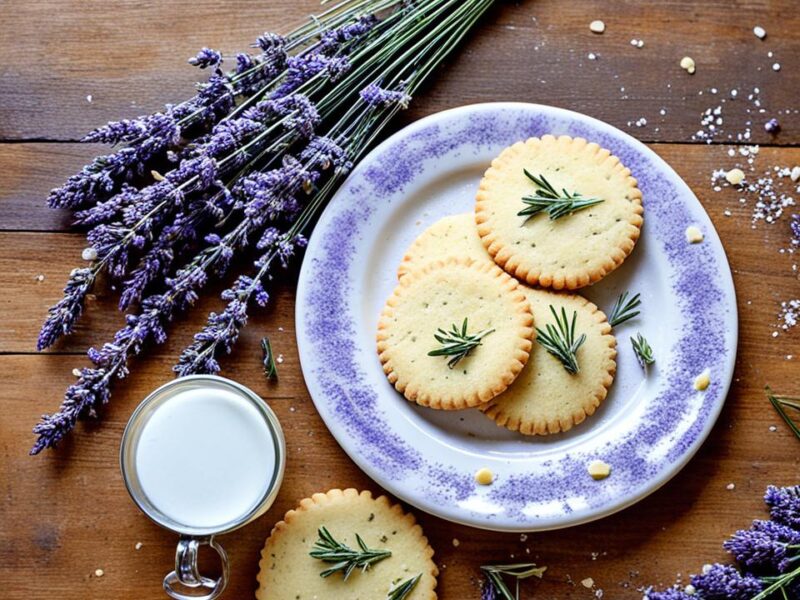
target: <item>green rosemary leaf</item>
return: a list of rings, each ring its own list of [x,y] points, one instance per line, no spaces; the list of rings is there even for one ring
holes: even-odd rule
[[[637,333],[636,338],[632,337],[630,338],[633,349],[641,366],[646,370],[648,366],[653,364],[655,362],[655,358],[653,354],[652,348],[641,333]]]
[[[640,314],[640,311],[635,310],[641,303],[639,292],[633,296],[628,301],[628,296],[629,292],[626,291],[618,297],[613,307],[608,320],[609,324],[614,327],[631,319]]]
[[[769,401],[784,421],[790,428],[797,438],[800,439],[800,427],[795,420],[788,414],[787,409],[791,409],[795,411],[800,415],[800,397],[792,397],[778,396],[774,395],[768,386],[766,390]]]
[[[263,357],[262,361],[264,369],[264,373],[267,379],[278,379],[278,374],[273,352],[271,347],[271,343],[268,337],[264,337],[261,341],[261,345],[263,353]]]
[[[387,600],[404,600],[414,589],[422,576],[422,573],[419,574],[400,583],[391,587],[387,596]]]
[[[551,220],[555,220],[564,216],[570,215],[578,211],[603,202],[603,199],[593,198],[583,198],[581,194],[576,192],[570,193],[564,188],[560,195],[546,178],[541,173],[538,177],[530,173],[527,169],[523,169],[526,176],[536,185],[537,189],[533,195],[524,196],[521,201],[527,206],[518,212],[518,216],[526,216],[524,223],[533,216],[541,212],[546,212]]]
[[[449,332],[439,328],[433,337],[441,344],[441,347],[428,352],[428,356],[447,356],[451,357],[447,364],[451,370],[462,359],[469,355],[472,350],[481,344],[481,340],[486,336],[495,331],[495,329],[486,329],[475,334],[468,334],[468,319],[465,318],[460,329],[453,323]]]
[[[502,600],[519,600],[519,581],[534,576],[541,578],[548,567],[538,567],[533,563],[517,563],[519,564],[497,565],[487,565],[481,566],[481,570],[486,577],[489,585],[491,585]],[[514,578],[516,585],[515,593],[513,595],[503,579],[504,575]]]
[[[578,374],[579,368],[576,353],[586,339],[586,334],[582,334],[575,339],[575,330],[577,315],[577,311],[573,311],[571,323],[567,318],[566,309],[562,307],[560,316],[551,304],[550,310],[556,321],[556,325],[547,324],[545,330],[536,327],[537,335],[536,341],[544,347],[548,352],[559,360],[570,374]]]
[[[322,526],[318,531],[319,538],[309,553],[311,557],[327,563],[333,563],[331,567],[322,571],[319,576],[326,578],[338,572],[343,572],[345,582],[356,567],[365,572],[371,565],[391,556],[391,551],[385,550],[370,549],[359,534],[354,534],[360,550],[355,550],[335,539],[326,527]]]

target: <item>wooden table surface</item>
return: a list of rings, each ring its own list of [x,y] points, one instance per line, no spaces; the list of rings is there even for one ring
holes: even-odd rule
[[[733,270],[739,306],[739,352],[734,383],[721,418],[697,456],[667,485],[635,506],[600,521],[567,530],[521,536],[478,531],[417,512],[441,565],[440,596],[452,600],[478,598],[478,567],[481,563],[533,559],[549,568],[543,580],[526,584],[523,598],[593,598],[595,593],[578,582],[590,576],[606,598],[639,599],[642,585],[668,583],[726,555],[719,546],[726,535],[764,514],[761,496],[766,484],[797,484],[800,446],[771,410],[763,394],[765,383],[785,393],[800,394],[797,360],[800,329],[773,337],[780,301],[800,296],[793,255],[779,251],[789,244],[788,220],[751,227],[752,199],[742,205],[735,189],[711,190],[712,171],[747,164],[732,142],[751,125],[751,143],[761,144],[755,170],[800,164],[800,13],[794,0],[531,1],[503,4],[491,12],[460,53],[402,117],[398,126],[439,110],[469,103],[504,100],[539,102],[569,108],[604,120],[642,139],[671,164],[696,192],[720,233]],[[173,560],[175,538],[148,521],[131,502],[121,480],[117,458],[121,432],[132,410],[149,391],[170,379],[172,362],[211,309],[218,308],[217,288],[171,328],[170,341],[134,361],[132,377],[116,387],[102,423],[82,426],[60,449],[30,458],[31,428],[41,413],[55,410],[87,346],[104,342],[122,323],[111,290],[99,288],[76,333],[42,355],[34,351],[36,334],[48,307],[58,299],[68,272],[80,262],[83,237],[69,227],[69,215],[45,208],[45,194],[100,150],[76,142],[84,132],[110,119],[135,116],[189,96],[196,74],[184,61],[204,44],[230,52],[245,48],[263,29],[281,30],[318,7],[313,0],[144,1],[8,0],[0,4],[0,311],[0,598],[161,598],[161,579]],[[286,479],[274,507],[256,523],[222,539],[232,558],[232,580],[226,598],[252,598],[260,547],[273,524],[302,497],[334,487],[379,488],[346,457],[320,420],[304,386],[296,351],[293,313],[295,274],[276,288],[273,306],[253,317],[233,355],[223,361],[224,374],[252,387],[271,404],[285,427],[289,449]],[[260,372],[258,340],[267,333],[283,357],[279,384],[269,384]],[[713,144],[694,142],[703,110],[722,103],[724,122]],[[697,74],[690,76],[677,66],[684,54],[697,60]],[[763,123],[774,115],[784,127],[777,137],[764,132]],[[605,35],[589,33],[593,18],[607,22]],[[763,113],[746,97],[758,87]],[[756,24],[768,30],[763,42],[751,32]],[[643,39],[644,48],[632,47],[630,39]]]

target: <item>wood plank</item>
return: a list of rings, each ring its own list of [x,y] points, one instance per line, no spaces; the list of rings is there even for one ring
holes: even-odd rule
[[[717,103],[708,99],[709,90],[716,87],[724,96],[733,88],[740,90],[739,100],[726,104],[724,129],[731,134],[743,131],[751,119],[754,141],[800,144],[800,121],[796,91],[800,86],[800,15],[793,0],[768,0],[730,4],[727,0],[651,2],[628,0],[600,5],[587,0],[565,3],[554,0],[536,0],[512,5],[504,3],[489,15],[461,53],[406,115],[407,120],[466,103],[504,100],[540,102],[581,111],[633,132],[646,141],[688,141],[698,128],[701,112]],[[5,58],[0,79],[0,139],[41,139],[74,140],[104,121],[146,113],[191,95],[198,74],[184,62],[203,45],[229,52],[244,50],[263,29],[281,29],[319,7],[316,1],[256,3],[246,0],[231,0],[222,11],[214,1],[149,3],[121,0],[94,5],[75,0],[43,0],[39,2],[8,2],[0,5],[0,19],[7,33],[0,40],[0,50]],[[759,87],[766,114],[748,114],[745,94]],[[785,130],[774,138],[763,131],[763,122],[774,115],[782,120]],[[691,77],[677,66],[683,55],[695,57],[698,72]],[[597,17],[605,20],[608,29],[602,36],[590,33],[588,23]],[[755,23],[765,27],[769,35],[762,42],[751,33]],[[632,124],[644,116],[649,125],[639,129]],[[641,50],[630,45],[631,38],[646,42]],[[779,73],[771,70],[774,62],[783,65]],[[600,57],[589,61],[589,52]]]

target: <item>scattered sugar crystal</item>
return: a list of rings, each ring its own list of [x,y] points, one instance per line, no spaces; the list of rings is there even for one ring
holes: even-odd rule
[[[589,53],[587,57],[588,57],[589,60],[595,60],[597,59],[597,55],[594,53]]]
[[[594,586],[594,582],[593,578],[589,577],[587,577],[581,581],[581,583],[585,588],[590,589]]]
[[[759,26],[754,26],[753,31],[754,35],[760,39],[764,39],[766,37],[767,33],[765,29],[763,27]]]
[[[601,20],[595,20],[590,23],[590,29],[593,33],[602,34],[605,30],[606,27],[604,22]]]
[[[731,491],[735,489],[735,484],[733,483],[729,483],[726,487],[727,490]]]
[[[780,71],[781,67],[780,63],[775,62],[772,66],[773,71]]]
[[[137,542],[134,547],[137,551],[141,549],[143,547],[143,543],[141,542]]]
[[[800,319],[800,298],[781,302],[781,308],[778,317],[780,326],[785,332],[795,327]]]

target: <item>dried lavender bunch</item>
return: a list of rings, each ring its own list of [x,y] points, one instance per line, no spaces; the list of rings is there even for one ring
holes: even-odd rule
[[[44,416],[33,432],[38,436],[32,454],[55,445],[72,430],[80,417],[93,416],[109,398],[112,380],[128,376],[128,358],[140,354],[148,342],[163,343],[169,321],[193,304],[209,278],[226,275],[234,258],[254,244],[261,252],[254,277],[240,273],[224,297],[230,306],[196,338],[196,352],[180,359],[187,372],[216,371],[218,351],[230,349],[246,319],[248,305],[269,300],[263,284],[271,278],[273,262],[285,263],[304,244],[304,231],[347,173],[352,162],[358,160],[395,113],[405,107],[413,94],[494,0],[427,0],[413,4],[398,0],[365,0],[341,4],[360,7],[330,27],[305,37],[305,52],[288,58],[282,75],[236,105],[204,134],[182,147],[179,165],[143,188],[123,187],[132,197],[108,205],[103,199],[80,216],[96,224],[90,233],[98,259],[83,276],[92,280],[103,268],[122,282],[122,306],[139,305],[110,343],[87,353],[94,367],[81,369],[79,379],[68,389],[59,412]],[[71,327],[80,312],[82,295],[91,283],[76,281],[60,304],[53,308],[39,341],[44,346]],[[202,50],[194,62],[219,71],[216,53]],[[380,19],[364,12],[366,8],[392,9]],[[277,111],[280,102],[292,103],[291,110]],[[269,46],[271,38],[264,36],[258,45]],[[133,137],[138,127],[125,126]]]
[[[742,570],[730,565],[716,564],[704,566],[701,574],[692,576],[691,585],[683,589],[678,586],[659,592],[649,589],[645,594],[645,600],[762,600],[785,598],[797,598],[800,591],[800,528],[800,486],[781,488],[769,486],[766,492],[765,501],[771,512],[772,520],[755,520],[750,529],[737,531],[723,545],[735,558]]]

